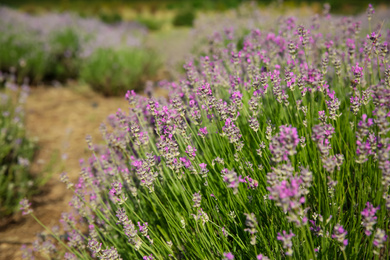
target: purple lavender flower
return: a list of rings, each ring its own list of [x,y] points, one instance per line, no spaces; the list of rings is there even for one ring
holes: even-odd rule
[[[123,192],[122,189],[122,185],[120,182],[116,181],[111,184],[111,189],[109,193],[110,195],[114,197],[114,201],[120,205],[122,205],[127,199],[127,198]]]
[[[186,151],[186,152],[190,158],[190,159],[194,159],[195,158],[197,149],[196,148],[189,145],[188,144]]]
[[[283,211],[290,211],[296,209],[305,202],[305,198],[302,195],[302,191],[300,190],[300,186],[302,182],[301,178],[292,177],[288,181],[284,180],[278,184],[271,187],[266,187],[270,192],[269,199],[274,200],[278,206],[282,207]]]
[[[198,193],[194,193],[193,196],[193,200],[194,204],[193,207],[196,208],[200,208],[201,204],[201,197],[200,190]]]
[[[21,248],[22,254],[22,259],[34,260],[35,258],[34,256],[31,248],[27,248],[27,247],[24,243]]]
[[[379,206],[375,208],[373,206],[370,202],[367,202],[366,206],[367,206],[361,213],[363,217],[363,219],[362,224],[365,229],[365,233],[368,237],[369,236],[372,234],[373,227],[376,223],[377,218],[375,215],[376,211],[380,210],[379,209]]]
[[[88,247],[90,251],[91,251],[94,256],[100,253],[101,249],[102,243],[100,243],[96,240],[94,239],[90,239],[88,242]]]
[[[119,260],[123,260],[122,259],[118,253],[116,248],[115,247],[111,247],[101,251],[101,255],[99,257],[102,259]]]
[[[256,243],[256,235],[255,235],[258,231],[257,232],[257,227],[258,223],[255,214],[253,213],[247,214],[249,213],[245,213],[243,214],[247,217],[246,218],[245,224],[247,228],[243,230],[250,233],[248,234],[251,234],[251,245],[255,245]]]
[[[224,255],[224,260],[233,260],[234,259],[234,255],[230,252],[222,254]]]
[[[328,157],[331,148],[330,139],[335,131],[334,127],[330,124],[327,124],[323,125],[316,125],[313,127],[312,134],[312,140],[317,143],[317,145],[323,158]]]
[[[356,151],[357,157],[356,162],[359,163],[363,163],[367,161],[369,156],[373,155],[375,154],[374,150],[377,145],[376,143],[376,139],[375,135],[371,134],[370,133],[370,128],[374,123],[373,124],[373,119],[369,118],[367,120],[367,115],[363,113],[362,120],[358,124],[356,135],[356,142],[357,146]]]
[[[208,133],[207,129],[205,126],[204,128],[200,128],[199,131],[198,135],[202,137],[203,138],[205,138]]]
[[[357,64],[354,66],[352,66],[352,72],[354,76],[354,81],[356,85],[360,84],[361,82],[361,78],[363,75],[363,68],[361,67],[359,67],[359,63],[355,63]]]
[[[373,4],[369,4],[366,12],[367,14],[368,20],[370,21],[372,17],[372,16],[375,12],[375,10],[372,5]]]
[[[273,156],[272,160],[278,163],[284,161],[289,161],[288,156],[292,156],[292,155],[296,154],[296,148],[299,143],[299,139],[296,127],[286,126],[282,125],[280,128],[280,132],[273,137],[270,143],[269,147]]]
[[[118,219],[119,220],[117,224],[122,224],[124,231],[125,235],[129,238],[129,242],[134,246],[135,250],[139,249],[142,243],[141,239],[138,237],[136,228],[132,221],[128,219],[128,217],[124,209],[120,208],[116,213],[116,215]]]
[[[261,254],[260,254],[258,255],[257,256],[257,260],[269,260],[269,258],[268,257]]]
[[[154,260],[155,259],[151,253],[149,256],[143,256],[143,260]]]
[[[375,233],[374,238],[373,244],[375,249],[374,250],[374,254],[380,255],[380,249],[384,247],[384,244],[387,240],[387,236],[384,230],[377,228]]]
[[[25,198],[21,200],[19,204],[21,205],[20,208],[21,212],[22,210],[22,215],[27,215],[32,213],[34,211],[29,207],[31,207],[31,203],[29,203],[29,201]]]
[[[228,184],[227,187],[233,189],[233,194],[237,194],[238,192],[238,187],[240,182],[245,182],[241,175],[239,177],[235,171],[230,171],[227,169],[223,169],[222,172],[223,181],[227,183]]]
[[[201,169],[200,174],[200,176],[201,174],[203,178],[206,178],[207,177],[207,173],[210,171],[207,169],[207,164],[203,163],[199,164],[199,165]]]
[[[285,250],[285,254],[288,256],[292,256],[293,252],[292,248],[293,244],[291,240],[295,235],[290,229],[290,234],[287,234],[287,233],[284,229],[281,235],[278,231],[278,233],[277,240],[282,241],[284,250]]]
[[[340,246],[341,250],[343,250],[344,251],[346,246],[348,245],[348,239],[346,239],[347,231],[341,225],[337,224],[336,225],[334,228],[334,232],[332,236],[332,238],[339,242],[341,244]]]

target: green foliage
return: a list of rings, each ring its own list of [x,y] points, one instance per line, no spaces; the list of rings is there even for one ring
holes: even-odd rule
[[[184,10],[178,11],[178,12],[174,18],[173,21],[173,25],[176,26],[192,26],[195,19],[195,12],[192,10],[186,9]]]
[[[49,59],[48,55],[45,51],[42,43],[35,39],[28,39],[34,35],[26,34],[22,34],[9,30],[3,30],[0,36],[0,71],[8,71],[10,68],[17,71],[17,78],[18,82],[22,82],[26,76],[34,83],[42,80],[45,76]]]
[[[50,38],[50,65],[46,73],[46,78],[55,80],[64,81],[69,78],[76,78],[79,72],[81,60],[79,53],[82,45],[85,41],[74,29],[70,28],[66,28],[62,31],[58,32],[52,34]]]
[[[129,88],[136,89],[140,89],[145,79],[154,75],[161,64],[155,53],[152,50],[123,48],[118,50],[101,48],[95,51],[83,64],[80,77],[86,82],[96,91],[104,94],[105,95],[120,95],[125,93]]]
[[[24,34],[22,31],[13,31],[11,27],[10,30],[2,30],[0,37],[0,70],[3,71],[15,70],[17,77],[17,82],[22,83],[26,77],[33,84],[37,84],[43,81],[52,80],[64,81],[69,78],[73,78],[77,77],[81,60],[79,54],[82,42],[86,40],[81,38],[75,29],[67,28],[61,31],[53,33],[49,38],[47,42],[41,40],[33,34],[29,33]]]
[[[101,13],[99,16],[100,20],[108,24],[116,24],[122,21],[122,18],[120,14],[116,12],[112,12],[114,13]]]
[[[163,24],[164,23],[160,20],[156,19],[152,17],[139,17],[135,19],[137,20],[136,21],[145,26],[150,30],[152,31],[156,31],[161,29]]]
[[[11,90],[11,88],[1,89],[0,98],[0,161],[0,218],[11,214],[17,210],[19,201],[24,197],[30,196],[36,188],[35,182],[29,172],[29,165],[33,158],[36,148],[36,144],[27,138],[23,121],[24,117],[22,107],[26,94],[25,90]]]

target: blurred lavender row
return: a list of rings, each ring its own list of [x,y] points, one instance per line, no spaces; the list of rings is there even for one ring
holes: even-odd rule
[[[51,48],[48,44],[50,38],[53,33],[71,28],[78,34],[80,38],[85,40],[80,54],[83,58],[89,56],[92,52],[98,48],[116,48],[120,46],[137,47],[141,46],[144,38],[147,33],[147,28],[136,22],[123,22],[113,25],[106,24],[95,18],[83,18],[76,14],[72,13],[48,13],[40,16],[36,16],[21,12],[5,7],[0,7],[0,33],[23,35],[25,37],[31,37],[45,45],[46,48]]]

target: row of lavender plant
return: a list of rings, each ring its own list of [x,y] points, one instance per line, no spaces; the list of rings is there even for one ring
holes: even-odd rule
[[[252,30],[244,39],[242,48],[238,49],[233,31],[229,30],[212,38],[209,55],[185,64],[186,78],[176,83],[162,82],[161,85],[169,89],[169,98],[146,98],[129,91],[126,96],[131,106],[128,114],[120,110],[110,118],[111,132],[105,124],[100,128],[107,145],[98,147],[87,137],[88,146],[94,155],[87,161],[81,161],[82,168],[78,183],[72,184],[64,173],[60,178],[75,192],[70,204],[74,210],[63,214],[61,221],[68,241],[61,240],[58,233],[52,233],[68,251],[65,259],[96,257],[102,259],[275,259],[289,258],[354,259],[389,259],[389,235],[390,183],[389,141],[390,77],[386,25],[372,26],[368,35],[360,33],[360,22],[345,18],[340,26],[325,34],[318,33],[320,27],[326,27],[333,18],[326,13],[312,25],[297,25],[294,18],[285,18],[285,26],[266,30]],[[56,249],[50,239],[42,243],[36,242],[34,249],[52,254]],[[22,201],[23,212],[33,214],[27,201]],[[369,23],[374,13],[371,4],[367,12]],[[31,249],[24,249],[25,256],[32,256]]]
[[[158,55],[143,44],[147,30],[135,22],[124,22],[114,25],[107,25],[96,19],[90,18],[82,18],[75,14],[65,13],[54,13],[35,16],[13,10],[9,8],[0,7],[0,70],[8,71],[15,74],[19,83],[23,82],[27,77],[32,84],[39,84],[43,82],[65,82],[69,79],[79,79],[91,85],[93,89],[106,95],[112,95],[125,94],[128,88],[137,89],[142,85],[144,76],[154,76],[161,65]]]
[[[28,95],[29,89],[26,85],[18,86],[15,82],[15,76],[0,72],[0,164],[0,216],[2,219],[0,225],[6,224],[8,220],[6,217],[18,211],[19,206],[18,204],[23,197],[30,196],[35,193],[40,181],[32,177],[29,171],[29,167],[37,147],[35,142],[27,137],[24,121],[25,116],[25,112],[23,107],[26,101]]]

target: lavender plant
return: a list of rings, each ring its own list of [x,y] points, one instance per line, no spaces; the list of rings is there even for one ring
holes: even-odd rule
[[[0,167],[0,217],[8,216],[17,211],[19,202],[23,197],[30,196],[36,189],[37,183],[30,174],[29,167],[37,147],[35,143],[26,136],[26,132],[24,126],[24,104],[28,95],[29,88],[26,85],[18,86],[10,75],[0,73]]]
[[[244,39],[239,49],[233,30],[212,39],[210,53],[185,65],[185,78],[176,82],[161,82],[169,91],[169,98],[147,98],[130,91],[125,95],[131,106],[128,113],[120,110],[108,119],[110,126],[102,125],[100,130],[107,145],[98,146],[88,137],[88,146],[93,154],[82,166],[79,181],[73,184],[62,174],[62,180],[75,192],[71,201],[72,211],[64,214],[61,223],[68,239],[62,240],[54,234],[68,251],[66,259],[95,257],[101,259],[303,259],[389,259],[389,212],[390,208],[389,179],[389,103],[390,73],[387,43],[390,37],[385,24],[373,25],[367,34],[362,34],[358,21],[348,18],[339,20],[334,30],[326,34],[319,33],[320,28],[328,25],[333,19],[327,11],[323,16],[315,18],[311,24],[296,24],[294,18],[285,18],[285,26],[263,30],[252,30]],[[28,213],[29,205],[23,202],[23,209]],[[368,18],[371,24],[373,11]]]
[[[27,76],[33,84],[55,81],[64,82],[69,79],[81,79],[90,84],[92,88],[105,94],[124,94],[129,87],[137,88],[146,76],[154,76],[161,64],[156,53],[144,47],[143,42],[146,30],[135,23],[125,22],[114,25],[107,25],[95,19],[82,18],[77,15],[69,13],[57,14],[55,13],[35,16],[15,11],[1,6],[0,11],[0,70],[7,71],[13,69],[19,83],[23,82]]]

